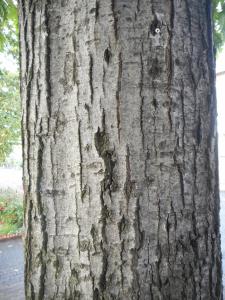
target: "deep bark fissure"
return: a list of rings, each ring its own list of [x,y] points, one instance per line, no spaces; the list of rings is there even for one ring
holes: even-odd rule
[[[140,126],[142,138],[142,142],[143,150],[145,145],[144,141],[144,137],[143,124],[143,112],[144,100],[144,96],[142,94],[144,75],[144,68],[142,54],[140,54],[141,69],[140,72],[140,97],[141,101],[140,106]],[[142,47],[142,53],[143,51],[143,45]]]
[[[121,85],[122,73],[122,55],[123,54],[119,53],[118,60],[118,72],[117,87],[116,94],[117,110],[117,122],[118,134],[118,138],[120,142],[120,133],[121,129],[120,126],[121,121],[120,112],[120,101],[121,103],[120,96]]]

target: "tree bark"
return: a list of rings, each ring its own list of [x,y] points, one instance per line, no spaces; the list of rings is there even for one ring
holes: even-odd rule
[[[25,205],[26,252],[25,282],[27,299],[213,299],[222,299],[220,235],[219,230],[219,209],[215,84],[210,0],[156,0],[85,0],[36,0],[19,0],[20,18],[21,80]]]

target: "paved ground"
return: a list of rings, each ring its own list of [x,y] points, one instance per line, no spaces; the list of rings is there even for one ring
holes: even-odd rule
[[[22,241],[19,237],[15,239],[2,241],[0,243],[0,300],[25,300],[24,293],[23,275],[24,269],[23,248]]]
[[[24,289],[23,278],[24,261],[23,256],[23,248],[22,241],[19,237],[17,239],[5,241],[0,241],[0,300],[25,300],[23,289]],[[221,195],[221,240],[222,244],[223,264],[223,268],[224,272],[223,277],[224,287],[225,285],[225,191]]]

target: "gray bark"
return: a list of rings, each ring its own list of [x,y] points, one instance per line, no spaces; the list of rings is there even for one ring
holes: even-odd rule
[[[70,0],[42,1],[20,0],[21,93],[22,99],[26,245],[26,278],[26,299],[222,299],[220,238],[219,227],[219,205],[217,159],[216,105],[214,85],[214,66],[211,31],[210,0],[157,0],[89,0]]]

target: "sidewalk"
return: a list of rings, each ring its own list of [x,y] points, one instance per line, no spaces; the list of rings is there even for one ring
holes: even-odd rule
[[[23,278],[24,270],[23,247],[21,238],[16,238],[16,239],[0,241],[0,300],[25,300],[24,291],[24,282]]]

